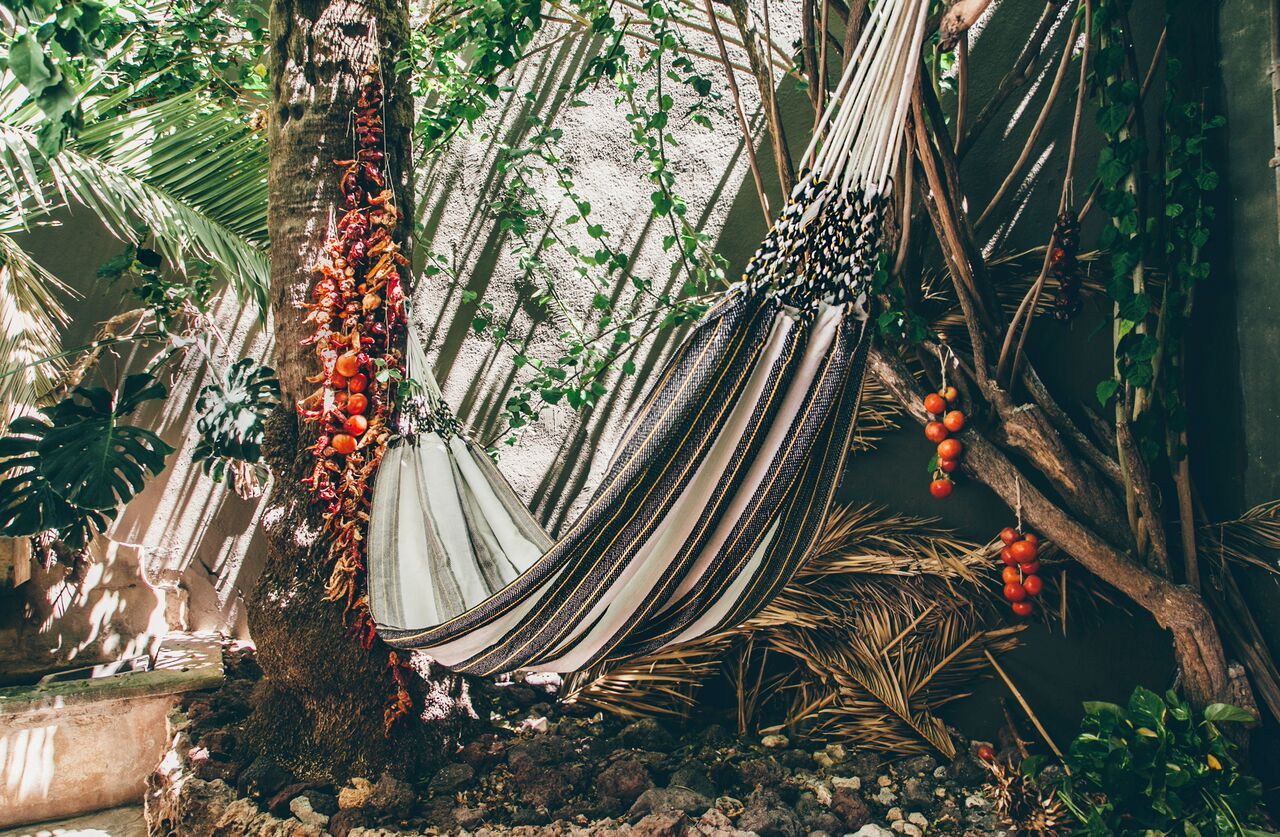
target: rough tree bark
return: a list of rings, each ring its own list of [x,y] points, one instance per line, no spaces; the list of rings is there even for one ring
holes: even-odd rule
[[[276,359],[284,406],[269,424],[266,454],[276,476],[264,522],[270,550],[262,577],[248,604],[248,617],[265,677],[256,701],[249,737],[265,754],[301,777],[326,779],[421,770],[439,757],[438,731],[420,723],[400,723],[394,735],[385,736],[383,713],[388,694],[385,651],[365,652],[351,639],[341,604],[323,600],[330,568],[324,558],[318,515],[300,481],[310,460],[294,406],[309,390],[305,378],[315,372],[313,352],[299,345],[305,333],[300,308],[314,280],[313,269],[338,203],[336,160],[353,156],[351,117],[359,79],[369,65],[381,62],[386,90],[386,149],[401,212],[402,251],[409,252],[409,220],[412,216],[410,134],[412,107],[406,79],[394,77],[392,68],[408,36],[408,12],[405,0],[274,0],[271,5],[272,108],[269,117],[270,156],[268,225],[271,239],[272,297]]]

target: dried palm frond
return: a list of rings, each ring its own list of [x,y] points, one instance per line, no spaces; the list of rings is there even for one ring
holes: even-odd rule
[[[1201,526],[1200,533],[1205,555],[1249,565],[1275,573],[1280,573],[1280,565],[1276,562],[1280,553],[1280,499],[1255,506],[1237,519]]]
[[[579,672],[566,683],[565,698],[622,715],[685,715],[697,705],[699,690],[712,679],[724,678],[737,697],[740,732],[782,730],[816,740],[853,740],[865,746],[901,754],[936,750],[950,758],[956,752],[944,725],[934,714],[938,707],[964,696],[976,676],[988,670],[983,650],[1000,653],[1015,647],[1020,626],[988,629],[983,619],[995,597],[985,569],[993,566],[997,547],[967,542],[936,526],[936,521],[902,516],[865,506],[835,510],[812,557],[774,600],[744,625],[613,668]]]
[[[860,406],[850,447],[852,452],[863,452],[874,448],[884,434],[900,427],[899,420],[903,412],[897,400],[874,378],[868,377],[864,383]]]
[[[993,761],[985,764],[992,775],[992,781],[988,785],[1001,826],[1014,833],[1051,837],[1069,832],[1068,813],[1054,791],[1041,789],[1033,779],[1012,766]]]

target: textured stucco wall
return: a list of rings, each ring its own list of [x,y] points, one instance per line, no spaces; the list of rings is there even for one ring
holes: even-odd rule
[[[541,321],[527,301],[530,284],[518,266],[510,237],[497,230],[487,208],[503,188],[488,135],[518,144],[530,109],[545,117],[565,103],[555,87],[581,70],[592,44],[573,37],[556,43],[519,69],[512,80],[519,91],[545,91],[532,104],[514,96],[497,105],[473,134],[418,173],[422,196],[419,242],[450,259],[459,279],[421,282],[413,299],[413,320],[426,340],[447,400],[482,439],[492,437],[514,377],[512,343],[534,357],[556,356],[559,326]],[[165,594],[140,583],[142,565],[153,582],[177,580],[188,593],[191,626],[241,629],[240,594],[255,578],[262,551],[255,532],[257,506],[212,485],[190,465],[190,441],[178,435],[199,385],[181,378],[162,416],[173,444],[184,443],[165,473],[123,517],[112,538],[133,546],[102,572],[126,590],[103,604],[109,586],[104,580],[70,614],[24,629],[27,652],[40,649],[46,660],[77,654],[111,655],[160,629],[152,621],[165,612]],[[1240,68],[1227,72],[1232,163],[1224,173],[1230,194],[1238,201],[1230,248],[1238,297],[1228,283],[1205,294],[1211,329],[1241,330],[1239,353],[1212,367],[1224,407],[1237,400],[1243,379],[1251,464],[1246,471],[1224,455],[1226,483],[1247,472],[1252,499],[1274,496],[1278,441],[1269,430],[1280,397],[1268,369],[1279,347],[1267,312],[1274,303],[1275,180],[1265,163],[1271,153],[1269,96],[1265,90],[1266,32],[1259,32],[1265,0],[1224,0],[1223,47]],[[1082,697],[1120,699],[1135,680],[1162,687],[1169,675],[1168,642],[1155,626],[1110,608],[1096,620],[1078,620],[1066,637],[1037,627],[1014,665],[1024,691],[1059,734],[1072,727]],[[589,495],[641,389],[679,339],[664,331],[635,357],[640,374],[615,383],[599,405],[580,417],[556,408],[501,455],[500,467],[550,531],[559,528]],[[627,139],[628,125],[608,83],[586,91],[584,107],[564,109],[557,118],[568,160],[577,171],[576,186],[642,274],[666,278],[671,261],[648,217],[650,187]],[[679,191],[690,203],[689,217],[715,239],[717,248],[739,271],[765,231],[728,99],[712,130],[683,129],[671,156]],[[917,429],[891,435],[872,453],[852,458],[840,494],[845,501],[882,503],[906,514],[938,515],[968,536],[984,538],[1011,522],[1009,513],[984,489],[960,490],[944,505],[927,497],[923,453]],[[1028,178],[1006,202],[1001,221],[978,230],[979,240],[993,254],[1042,244],[1048,236],[1064,171],[1073,74],[1044,131],[1054,143],[1027,166]],[[963,165],[971,203],[985,205],[1015,158],[1043,103],[1070,24],[1060,20],[1045,54],[1053,57],[1009,100]],[[1052,386],[1069,388],[1084,403],[1110,365],[1110,341],[1087,316],[1074,325],[1038,324],[1031,343],[1042,373]],[[35,246],[48,266],[90,293],[75,309],[83,314],[66,344],[82,342],[91,322],[120,308],[111,291],[93,283],[92,271],[118,247],[98,232],[76,223],[76,248],[65,247],[67,230],[39,230]],[[971,116],[989,99],[1044,4],[997,0],[972,41]],[[233,347],[247,340],[260,358],[269,345],[250,314],[229,301],[222,317]],[[784,81],[781,100],[793,147],[799,151],[813,118],[804,95]],[[584,310],[594,290],[578,279],[563,252],[542,254],[562,293]],[[1143,54],[1149,54],[1163,16],[1163,4],[1141,0],[1134,9]],[[511,343],[501,348],[469,327],[480,301],[494,305],[493,320],[507,325]],[[786,44],[799,1],[771,2],[775,38]],[[1098,151],[1088,128],[1079,159],[1079,188],[1084,191]],[[570,213],[549,181],[541,192],[562,218]],[[773,163],[765,146],[759,162],[777,203]],[[739,74],[749,113],[756,109],[752,81]],[[112,644],[92,624],[111,613]],[[999,687],[974,703],[988,713]],[[579,225],[560,229],[574,239],[586,236]],[[0,624],[0,649],[14,631]],[[1221,373],[1238,363],[1242,379]],[[1235,343],[1212,330],[1214,344]],[[479,298],[463,303],[466,290]]]

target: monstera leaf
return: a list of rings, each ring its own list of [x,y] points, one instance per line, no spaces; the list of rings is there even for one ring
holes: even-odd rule
[[[143,489],[147,477],[161,472],[172,449],[153,432],[121,421],[147,401],[163,399],[167,390],[149,374],[129,375],[118,391],[81,387],[47,412],[15,419],[0,444],[0,529],[9,537],[29,536],[52,530],[72,549],[83,549],[95,533],[104,531],[122,506]]]
[[[232,365],[223,381],[202,388],[196,402],[197,426],[200,438],[192,458],[204,462],[204,472],[221,481],[227,473],[229,461],[255,465],[261,460],[266,418],[279,400],[280,388],[273,369],[259,365],[251,358],[244,358]]]

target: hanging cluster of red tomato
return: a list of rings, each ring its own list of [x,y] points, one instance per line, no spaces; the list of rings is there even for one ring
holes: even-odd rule
[[[954,408],[959,398],[959,393],[954,386],[945,386],[938,392],[927,395],[923,403],[924,409],[931,415],[931,420],[925,425],[924,432],[927,439],[937,445],[936,452],[929,466],[933,479],[930,485],[930,491],[933,497],[940,499],[950,496],[954,486],[951,476],[958,468],[963,446],[961,442],[950,435],[963,429],[966,419],[962,411]]]
[[[1056,220],[1049,259],[1050,272],[1058,284],[1054,313],[1056,318],[1063,321],[1071,320],[1081,308],[1080,294],[1082,279],[1077,258],[1080,228],[1079,219],[1073,210],[1065,209]]]
[[[307,380],[319,387],[297,405],[300,416],[319,430],[309,450],[316,462],[303,482],[321,507],[332,570],[326,589],[327,599],[342,602],[358,642],[368,650],[378,641],[366,594],[364,546],[375,473],[390,435],[389,422],[394,403],[394,376],[377,376],[378,369],[401,370],[399,340],[405,327],[402,268],[408,265],[395,238],[400,217],[384,173],[382,87],[376,65],[363,74],[355,114],[356,159],[335,161],[340,170],[341,215],[325,241],[305,320],[313,331],[301,344],[314,347],[320,370]],[[408,712],[409,701],[396,656],[391,652],[393,695],[387,711],[388,726]]]
[[[999,534],[1004,546],[1000,555],[1005,566],[1001,575],[1004,583],[1003,594],[1006,600],[1010,602],[1012,611],[1019,616],[1028,616],[1034,612],[1033,600],[1039,597],[1043,589],[1043,582],[1039,575],[1040,565],[1038,558],[1038,538],[1032,533],[1023,534],[1011,527],[1007,527]]]

